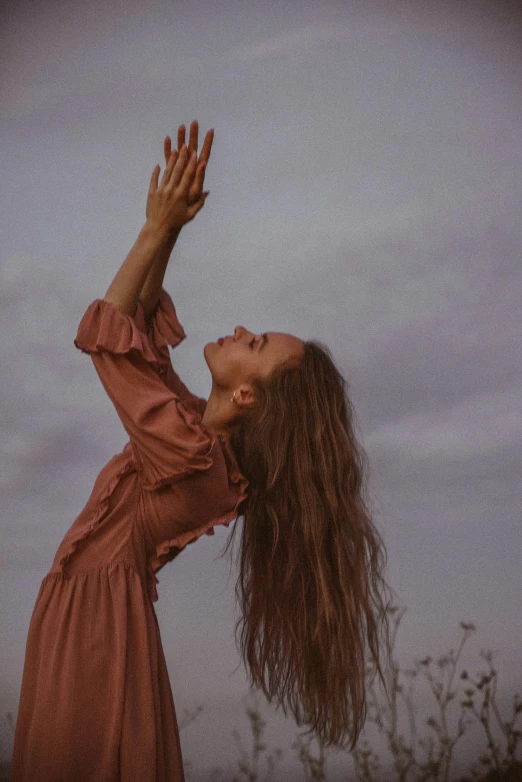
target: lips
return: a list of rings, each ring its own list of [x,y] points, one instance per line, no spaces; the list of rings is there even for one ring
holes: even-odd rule
[[[224,338],[219,338],[217,341],[220,346],[222,346],[224,341]]]

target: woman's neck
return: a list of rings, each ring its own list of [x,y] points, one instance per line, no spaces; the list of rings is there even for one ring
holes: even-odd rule
[[[229,438],[228,423],[229,417],[233,414],[233,410],[226,410],[227,404],[213,391],[211,391],[203,414],[202,421],[209,430],[223,438],[228,443]]]

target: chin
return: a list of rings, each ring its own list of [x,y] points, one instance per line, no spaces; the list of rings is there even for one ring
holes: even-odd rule
[[[219,345],[215,344],[211,342],[209,342],[205,344],[203,351],[204,357],[207,364],[210,367],[208,356],[209,352],[210,352],[215,348],[219,349]]]

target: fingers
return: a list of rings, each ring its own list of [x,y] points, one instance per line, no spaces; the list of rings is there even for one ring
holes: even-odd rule
[[[192,121],[190,128],[190,135],[188,147],[189,156],[193,151],[197,153],[198,143],[198,121]]]
[[[205,175],[206,163],[200,164],[198,161],[197,167],[193,181],[190,185],[189,192],[190,197],[189,199],[189,203],[193,203],[198,200],[201,196],[203,189]]]
[[[188,221],[192,220],[204,205],[207,196],[210,191],[203,193],[200,199],[188,208],[187,215]]]
[[[210,129],[207,133],[203,144],[200,156],[198,162],[208,162],[210,155],[211,150],[214,136],[214,130]]]
[[[182,125],[178,127],[177,141],[178,145],[178,152],[180,152],[185,143],[185,125]]]
[[[193,176],[194,170],[196,163],[196,155],[194,152],[190,160],[188,158],[188,149],[184,144],[172,169],[172,174],[167,182],[171,187],[176,188],[180,185],[184,176],[190,171],[189,177]]]
[[[164,144],[164,149],[167,165],[161,185],[176,187],[180,185],[187,195],[189,204],[194,204],[198,202],[203,191],[205,172],[212,148],[214,133],[214,129],[207,130],[199,158],[197,157],[198,135],[199,126],[196,120],[190,124],[190,133],[188,147],[185,142],[186,134],[186,128],[184,124],[178,127],[177,138],[178,145],[177,156],[171,151],[171,142],[170,137],[166,137]]]
[[[182,192],[187,196],[190,185],[194,177],[197,165],[197,156],[196,152],[192,152],[185,169],[183,170],[180,166],[180,178],[178,182]],[[188,150],[185,158],[188,156]]]
[[[156,165],[152,173],[149,188],[149,193],[153,193],[157,190],[158,186],[158,179],[160,171],[160,166]]]
[[[178,154],[177,150],[173,150],[171,153],[161,181],[161,185],[164,186],[170,183],[176,164],[178,161],[180,156]]]
[[[167,166],[171,153],[171,140],[169,136],[167,136],[164,141],[164,150],[165,162]]]
[[[197,163],[208,162],[212,146],[214,134],[214,129],[210,129],[207,133]],[[190,133],[188,147],[189,156],[192,151],[197,151],[198,147],[198,130],[199,128],[198,121],[193,121],[190,126]],[[185,125],[179,125],[177,135],[177,143],[178,155],[185,143],[186,129]],[[167,137],[164,146],[166,163],[171,153],[171,142],[170,137]]]
[[[214,135],[214,129],[212,129],[207,132],[198,161],[199,162],[207,162],[209,158]],[[190,126],[190,131],[188,147],[189,154],[193,151],[197,152],[198,146],[198,134],[199,126],[198,121],[193,121]],[[185,125],[179,125],[177,137],[178,145],[178,153],[182,147],[185,143],[185,138],[186,130]]]
[[[197,151],[198,145],[198,121],[193,121],[190,126],[190,133],[188,146],[189,156],[192,151]],[[186,130],[185,125],[178,126],[178,151],[180,151],[182,147],[185,143],[185,134]]]

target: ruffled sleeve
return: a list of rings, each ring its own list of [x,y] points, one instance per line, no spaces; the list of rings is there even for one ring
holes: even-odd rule
[[[164,352],[168,353],[167,344],[177,345],[186,335],[177,320],[173,304],[167,294],[163,291],[161,305],[156,310],[150,326],[151,340],[144,329],[143,310],[139,304],[135,319],[123,313],[114,305],[99,298],[90,304],[80,322],[74,345],[83,352],[89,353],[103,386],[113,405],[129,437],[140,480],[144,488],[153,490],[178,480],[198,470],[208,470],[213,464],[212,450],[219,447],[214,436],[203,423],[188,389],[177,385],[177,378]],[[161,375],[168,375],[169,383]]]
[[[168,346],[175,348],[187,336],[178,318],[174,304],[170,296],[164,288],[162,288],[158,302],[147,324],[141,302],[138,302],[137,309],[134,320],[138,328],[147,335],[149,343],[158,360],[156,367],[157,372],[171,390],[175,392],[184,403],[190,406],[203,416],[207,403],[206,399],[193,394],[182,381],[172,366]]]

